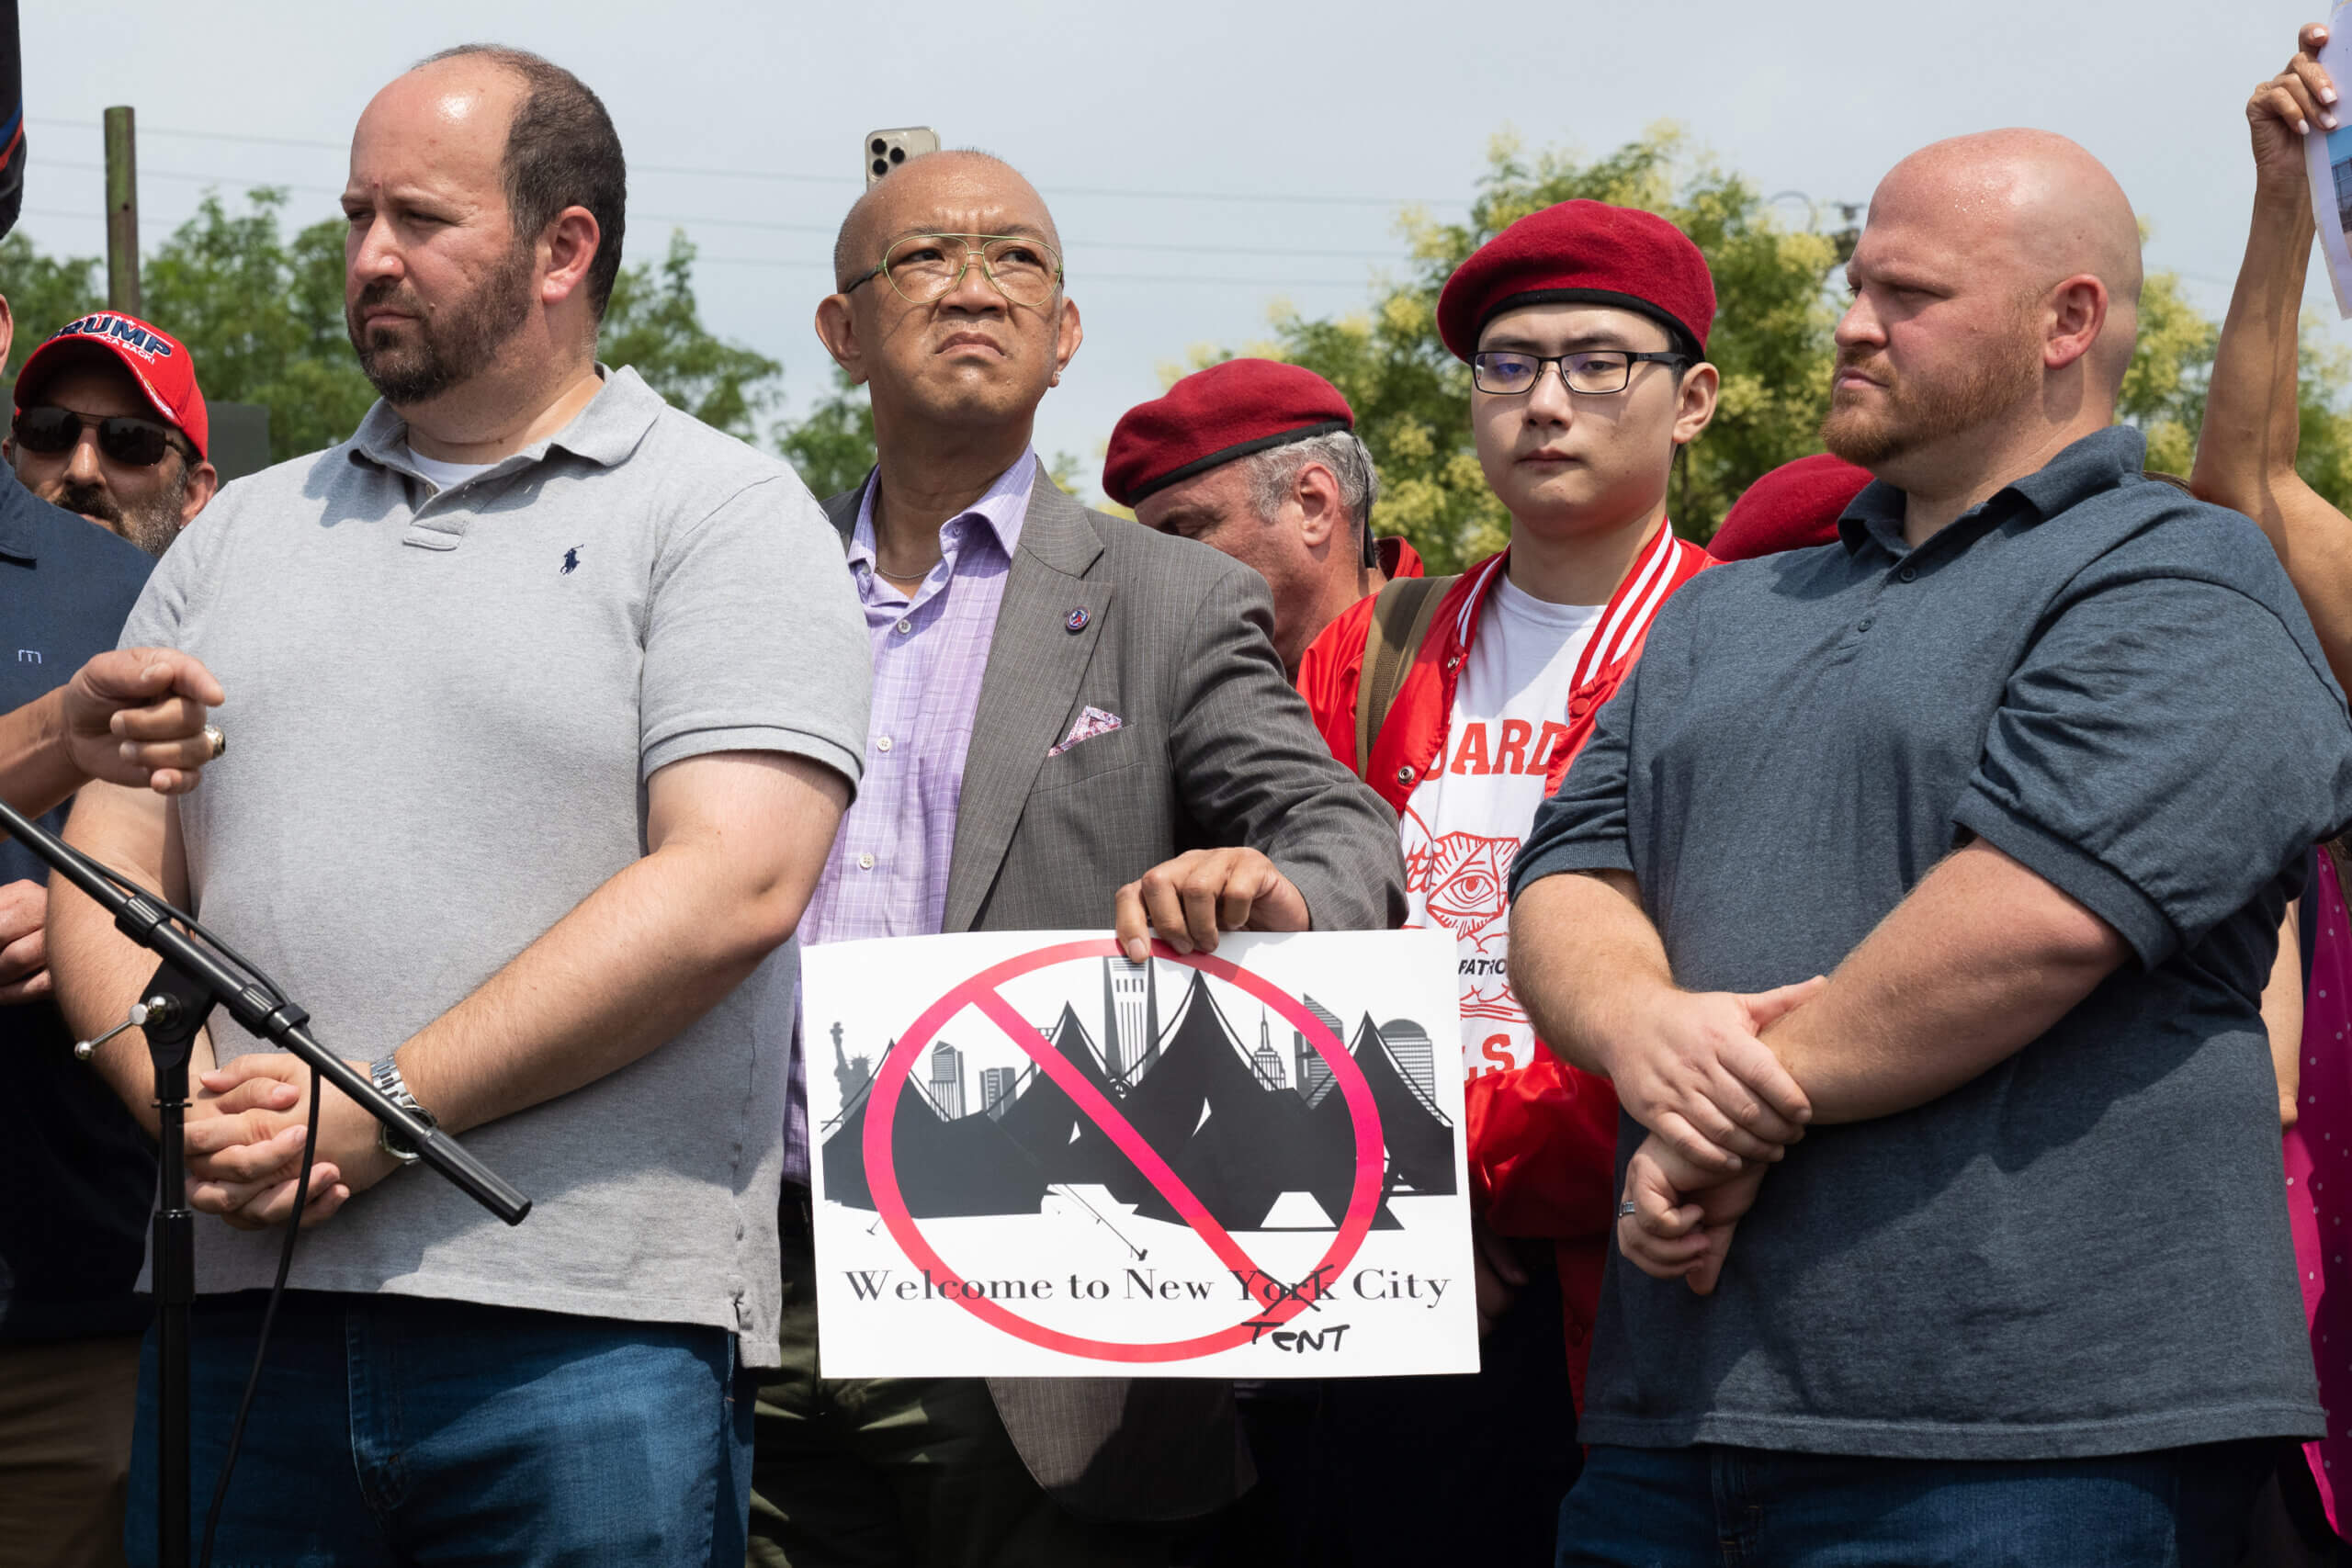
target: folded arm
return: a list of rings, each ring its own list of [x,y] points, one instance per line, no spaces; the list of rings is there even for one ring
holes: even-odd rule
[[[850,792],[845,779],[808,759],[774,753],[726,752],[687,759],[657,772],[649,786],[648,853],[616,874],[468,998],[404,1043],[394,1055],[412,1092],[450,1129],[458,1133],[571,1092],[629,1065],[675,1036],[738,986],[794,932],[820,873]]]
[[[2045,1032],[2132,954],[2123,938],[2086,907],[1981,839],[1959,849],[1934,868],[1838,968],[1815,998],[1767,1031],[1764,1039],[1804,1089],[1818,1120],[1826,1123],[1866,1120],[1912,1109],[1973,1080]]]
[[[742,981],[793,932],[821,870],[850,788],[838,773],[803,757],[729,751],[686,759],[660,770],[649,784],[648,854],[623,869],[459,1003],[399,1047],[393,1055],[414,1098],[449,1130],[462,1132],[565,1094],[627,1066],[673,1038]],[[293,1198],[278,1139],[298,1127],[307,1107],[253,1103],[277,1082],[309,1091],[308,1070],[277,1053],[252,1053],[203,1080],[231,1113],[187,1134],[198,1206],[264,1224],[283,1218]],[[395,1168],[376,1145],[373,1121],[338,1094],[322,1106],[319,1164],[356,1191]]]

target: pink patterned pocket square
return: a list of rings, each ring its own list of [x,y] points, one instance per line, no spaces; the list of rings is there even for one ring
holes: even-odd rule
[[[1115,714],[1090,705],[1085,707],[1064,739],[1046,753],[1047,757],[1058,756],[1088,739],[1120,729],[1122,719]]]

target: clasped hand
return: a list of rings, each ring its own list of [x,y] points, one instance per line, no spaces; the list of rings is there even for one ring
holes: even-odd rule
[[[1642,1025],[1611,1045],[1607,1063],[1623,1108],[1650,1134],[1630,1160],[1622,1199],[1634,1209],[1617,1222],[1618,1246],[1627,1259],[1655,1278],[1683,1278],[1698,1294],[1713,1292],[1738,1219],[1752,1204],[1766,1172],[1802,1135],[1812,1111],[1803,1090],[1761,1037],[1768,1029],[1817,994],[1826,981],[1819,977],[1756,994],[1662,992],[1642,1010]]]
[[[290,1055],[260,1050],[199,1075],[200,1089],[189,1111],[185,1136],[190,1207],[218,1216],[234,1228],[257,1230],[284,1223],[294,1211],[313,1079],[311,1068]],[[301,1222],[306,1228],[330,1219],[354,1194],[385,1179],[399,1164],[378,1145],[373,1117],[340,1092],[328,1092],[322,1103],[318,1144]]]

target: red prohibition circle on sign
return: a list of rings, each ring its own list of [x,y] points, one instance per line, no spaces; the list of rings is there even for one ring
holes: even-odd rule
[[[865,1120],[863,1148],[870,1192],[889,1233],[910,1262],[944,1286],[965,1282],[923,1236],[903,1200],[896,1174],[893,1134],[898,1100],[916,1062],[939,1031],[967,1006],[978,1007],[1005,1028],[997,1012],[1011,1013],[997,989],[1016,977],[1060,963],[1124,955],[1116,940],[1102,937],[1046,947],[995,964],[952,988],[914,1021],[876,1072],[868,1105],[880,1110]],[[1204,972],[1251,995],[1290,1022],[1321,1056],[1347,1106],[1355,1134],[1356,1173],[1348,1211],[1317,1268],[1335,1273],[1352,1259],[1369,1233],[1381,1196],[1386,1150],[1370,1086],[1341,1041],[1301,1003],[1267,980],[1212,953],[1182,954],[1155,940],[1152,955]],[[1181,1341],[1150,1344],[1100,1340],[1054,1330],[1012,1312],[991,1299],[968,1297],[959,1288],[949,1298],[985,1323],[1040,1348],[1091,1359],[1134,1363],[1183,1361],[1238,1346],[1306,1310],[1306,1300],[1292,1295],[1229,1327]],[[1012,1040],[1064,1088],[1100,1097],[1071,1066],[1073,1084],[1052,1073],[1050,1064],[1065,1060],[1014,1014]],[[1212,1218],[1206,1232],[1187,1213],[1187,1220],[1228,1266],[1255,1267]],[[1159,1187],[1153,1166],[1182,1191],[1182,1185],[1148,1145],[1130,1144],[1103,1128]]]

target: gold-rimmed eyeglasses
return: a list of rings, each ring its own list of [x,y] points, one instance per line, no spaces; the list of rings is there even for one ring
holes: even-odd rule
[[[1046,304],[1064,280],[1061,260],[1052,248],[1033,236],[945,233],[920,233],[901,237],[888,247],[880,264],[847,287],[846,295],[878,276],[886,278],[896,292],[911,303],[925,304],[937,300],[956,288],[976,261],[989,282],[1012,304],[1035,307]]]

